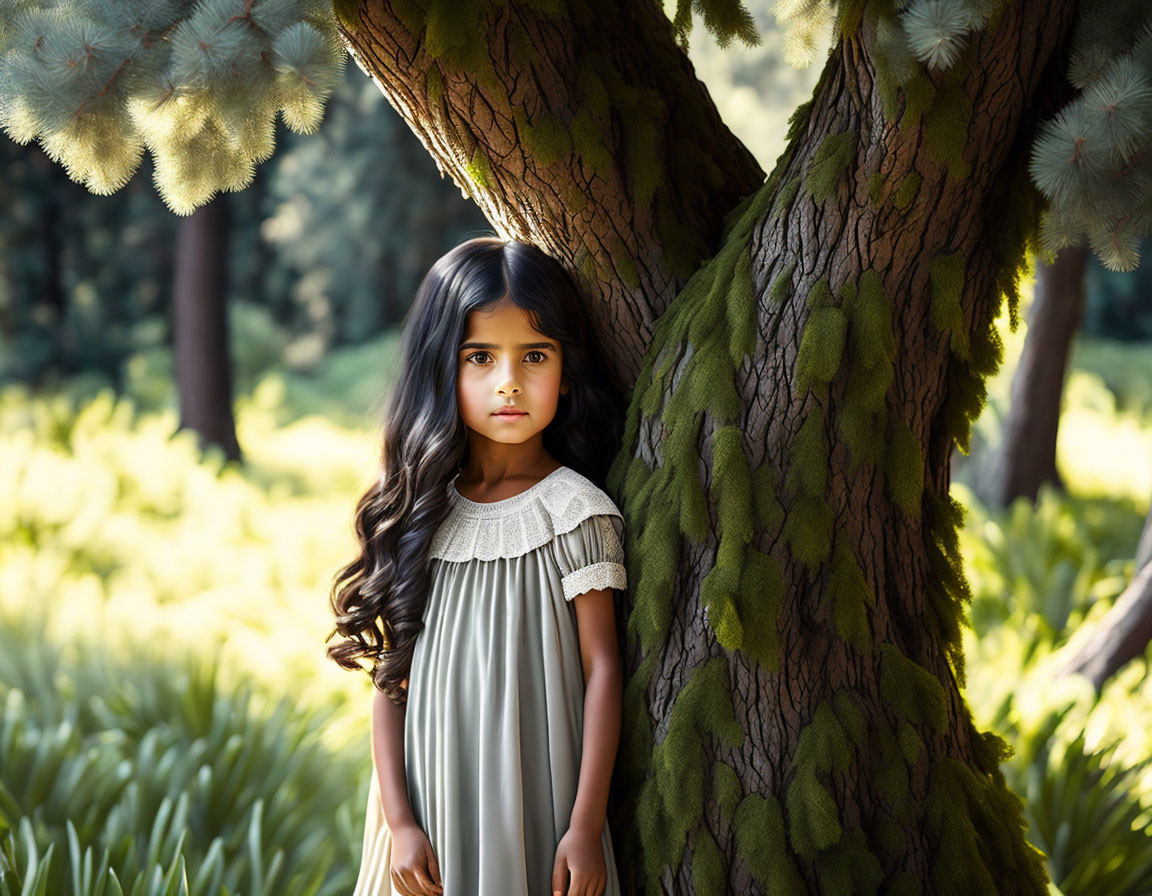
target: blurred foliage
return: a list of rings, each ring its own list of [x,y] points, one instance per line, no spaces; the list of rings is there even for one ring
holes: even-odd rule
[[[314,370],[332,347],[370,342],[401,321],[421,278],[438,256],[465,238],[492,230],[478,208],[438,173],[434,162],[376,87],[357,67],[347,65],[341,82],[327,104],[325,118],[315,135],[295,134],[278,124],[277,154],[259,166],[252,186],[216,198],[229,204],[230,231],[227,264],[231,355],[240,368],[241,389],[269,364],[283,364],[299,372]],[[179,224],[148,181],[151,161],[121,190],[109,196],[95,196],[76,183],[36,145],[0,140],[0,306],[0,382],[26,382],[51,391],[71,388],[77,375],[120,389],[152,391],[150,405],[163,397],[154,391],[171,378],[171,302],[174,256]]]
[[[1145,345],[1137,342],[1123,342],[1086,338],[1081,333],[1074,343],[1070,365],[1080,375],[1090,374],[1102,384],[1106,391],[1101,397],[1100,407],[1107,413],[1118,413],[1140,420],[1152,415],[1152,354]],[[1152,295],[1151,283],[1144,296]],[[1144,303],[1152,305],[1145,297]]]
[[[993,514],[964,486],[953,487],[967,508],[968,520],[962,535],[968,574],[978,578],[980,587],[973,589],[970,619],[975,630],[985,632],[1010,624],[1027,645],[1023,658],[1026,663],[1038,657],[1036,652],[1064,642],[1098,603],[1110,603],[1124,588],[1131,577],[1134,553],[1146,512],[1133,501],[1062,494],[1049,484],[1041,486],[1036,506],[1021,497],[1003,512]]]
[[[238,409],[250,406],[262,409],[280,425],[310,415],[320,415],[341,426],[358,428],[382,418],[388,383],[394,380],[401,332],[399,328],[388,329],[369,341],[328,351],[309,371],[298,371],[274,359],[290,337],[265,309],[237,301],[227,309],[233,337],[230,346],[234,379],[234,402]],[[8,413],[33,417],[50,411],[61,420],[105,392],[124,398],[135,414],[177,410],[173,351],[166,345],[153,345],[125,356],[123,383],[118,391],[108,377],[92,372],[72,378],[46,393],[16,385],[7,394]],[[34,395],[44,400],[37,403],[27,401]]]
[[[1129,342],[1152,339],[1152,303],[1148,300],[1152,292],[1152,266],[1146,262],[1134,271],[1126,273],[1113,272],[1105,268],[1094,253],[1089,255],[1085,271],[1085,291],[1081,333],[1103,339]],[[1145,237],[1140,242],[1139,253],[1144,260],[1152,256],[1152,239]]]
[[[0,390],[0,543],[0,893],[69,893],[332,894],[350,891],[357,871],[371,761],[369,748],[370,681],[339,670],[323,653],[331,616],[325,599],[330,576],[352,548],[350,507],[374,458],[367,395],[339,384],[383,382],[374,370],[396,339],[391,335],[374,347],[330,356],[329,380],[293,404],[282,373],[267,372],[254,391],[281,399],[272,408],[246,397],[238,424],[253,448],[243,469],[213,449],[201,455],[191,432],[177,432],[174,411],[142,412],[131,399],[108,389],[34,397],[21,385]],[[360,424],[355,430],[310,413],[328,387],[327,409]]]
[[[761,42],[751,47],[734,42],[722,48],[713,33],[705,27],[693,27],[688,43],[688,55],[698,77],[705,83],[725,125],[745,144],[766,172],[770,172],[785,146],[788,118],[797,106],[810,98],[829,48],[829,34],[824,31],[816,35],[810,48],[812,64],[806,67],[796,66],[789,52],[789,33],[780,24],[774,11],[775,0],[747,0],[746,4]],[[663,0],[663,8],[670,18],[675,15],[678,0]]]
[[[1144,896],[1152,891],[1152,815],[1149,800],[1135,789],[1135,778],[1152,760],[1147,757],[1132,765],[1112,761],[1119,741],[1089,750],[1083,729],[1068,743],[1059,743],[1054,738],[1069,707],[1054,711],[1036,729],[1016,734],[1017,759],[1008,766],[1011,786],[1024,798],[1031,842],[1048,856],[1051,876],[1065,896]]]
[[[59,389],[69,377],[85,371],[100,374],[109,382],[119,383],[119,362],[126,353],[170,342],[166,323],[159,329],[140,326],[152,320],[163,322],[167,311],[176,223],[146,178],[139,178],[113,197],[97,197],[69,179],[61,166],[48,160],[38,146],[20,146],[0,137],[0,279],[0,382],[11,380],[41,383]]]
[[[1064,396],[1056,459],[1070,491],[1042,485],[1035,506],[1022,497],[1003,509],[988,509],[959,475],[952,490],[967,510],[959,541],[972,594],[969,630],[965,632],[968,678],[964,693],[981,728],[990,727],[1007,739],[1016,752],[1002,766],[1012,788],[1024,798],[1030,841],[1047,855],[1053,883],[1064,896],[1135,896],[1152,892],[1152,739],[1146,726],[1133,726],[1132,720],[1152,717],[1152,685],[1148,651],[1109,680],[1099,698],[1086,678],[1054,676],[1054,654],[1080,626],[1097,624],[1134,575],[1134,553],[1148,511],[1149,459],[1152,455],[1152,403],[1143,375],[1152,363],[1149,349],[1078,337]],[[1009,361],[989,383],[989,403],[976,426],[981,435],[961,469],[995,444],[1025,326],[1010,334],[1003,316],[999,323]]]
[[[181,643],[188,631],[207,644],[220,642],[224,658],[267,686],[275,686],[289,667],[300,676],[293,689],[298,698],[324,704],[335,694],[363,692],[363,686],[324,657],[323,640],[332,625],[325,597],[338,562],[352,551],[351,507],[374,469],[377,447],[366,429],[345,429],[309,413],[281,426],[274,414],[252,402],[242,407],[237,420],[243,438],[252,446],[243,469],[215,448],[200,456],[191,431],[176,432],[175,413],[139,414],[131,401],[104,391],[82,405],[65,395],[34,399],[18,386],[0,391],[0,508],[0,610],[16,615],[34,606],[46,613],[48,630],[66,639],[96,630],[106,634],[108,650],[124,653],[118,634],[148,632],[162,642]]]
[[[1098,699],[1088,679],[1053,675],[1053,655],[1080,625],[1094,625],[1112,605],[1133,575],[1133,555],[1147,509],[1129,501],[1064,494],[1048,486],[1042,487],[1035,510],[1022,498],[1003,510],[991,512],[965,487],[957,484],[953,491],[965,504],[967,517],[960,541],[972,594],[971,629],[965,632],[968,679],[964,693],[981,728],[989,727],[1008,740],[1016,752],[1002,766],[1009,785],[1024,798],[1029,840],[1049,857],[1049,874],[1063,896],[1138,896],[1152,892],[1152,739],[1145,725],[1133,727],[1133,719],[1152,718],[1152,679],[1147,651],[1109,681]]]
[[[1063,475],[1071,476],[1077,494],[1146,504],[1152,491],[1152,420],[1152,353],[1146,344],[1115,342],[1078,333],[1072,344],[1063,393],[1057,443],[1057,466]],[[1021,284],[1020,324],[1014,333],[1009,329],[1007,307],[1002,307],[995,326],[1004,345],[1004,363],[987,381],[987,401],[979,417],[974,421],[970,455],[952,454],[952,482],[972,485],[980,466],[1000,440],[1002,427],[1010,399],[1012,380],[1028,329],[1026,321],[1035,285],[1030,282]]]
[[[109,660],[100,639],[60,645],[47,628],[26,617],[0,623],[0,835],[13,832],[0,849],[0,892],[72,893],[78,896],[119,893],[260,894],[334,894],[347,892],[354,882],[363,827],[359,796],[369,784],[361,757],[347,749],[335,753],[318,736],[332,713],[307,709],[286,692],[274,700],[245,683],[220,680],[215,658],[191,656],[175,663],[164,646],[143,639],[118,661]]]

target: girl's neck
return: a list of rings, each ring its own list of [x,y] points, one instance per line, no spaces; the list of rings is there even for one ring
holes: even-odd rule
[[[545,451],[541,444],[536,451],[525,450],[523,445],[498,445],[500,449],[518,449],[516,450],[477,451],[474,443],[470,448],[469,457],[457,477],[457,487],[462,493],[465,488],[483,495],[489,492],[511,487],[523,488],[534,484],[563,465]]]

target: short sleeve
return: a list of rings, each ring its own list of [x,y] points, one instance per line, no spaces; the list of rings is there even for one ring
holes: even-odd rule
[[[619,517],[608,514],[595,514],[584,518],[573,530],[555,536],[555,548],[565,599],[570,600],[590,590],[606,588],[626,589],[626,572],[623,545],[623,522]]]

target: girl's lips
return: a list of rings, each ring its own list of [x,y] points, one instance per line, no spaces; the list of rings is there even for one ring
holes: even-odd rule
[[[516,417],[525,416],[527,412],[521,411],[499,411],[494,414],[495,416],[510,417]]]

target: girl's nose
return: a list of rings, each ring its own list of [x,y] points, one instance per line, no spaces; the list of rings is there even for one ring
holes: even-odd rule
[[[520,389],[517,383],[514,375],[513,368],[509,367],[502,374],[497,392],[502,395],[509,395],[518,393]]]

